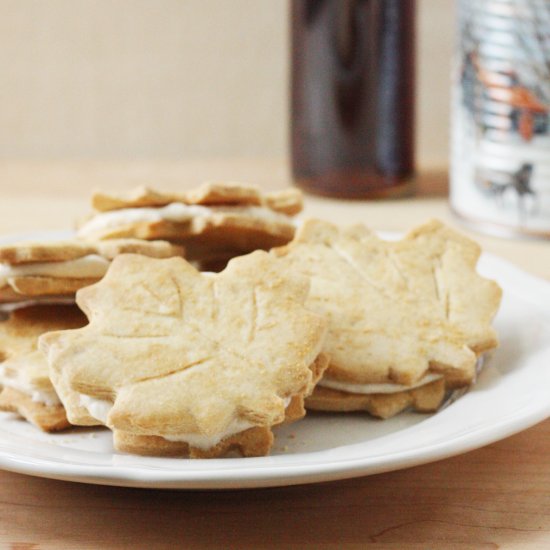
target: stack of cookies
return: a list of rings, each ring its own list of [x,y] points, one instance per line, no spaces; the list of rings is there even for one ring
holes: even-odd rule
[[[138,188],[127,194],[109,194],[97,191],[92,198],[93,213],[78,228],[78,237],[85,239],[106,239],[117,238],[162,239],[186,246],[186,259],[194,261],[201,270],[221,270],[230,258],[260,249],[265,250],[285,244],[292,239],[295,229],[293,217],[302,210],[302,195],[298,190],[292,189],[264,194],[258,187],[244,184],[208,182],[193,190],[177,194],[160,192],[143,187]]]
[[[163,258],[182,255],[183,248],[161,241],[150,242],[132,239],[119,239],[110,241],[84,242],[75,239],[67,241],[47,242],[26,242],[0,246],[0,305],[7,314],[8,319],[0,323],[0,410],[13,411],[45,431],[56,431],[69,426],[63,406],[50,380],[46,359],[37,347],[38,338],[41,334],[56,330],[74,329],[86,325],[86,317],[75,304],[75,293],[80,289],[95,283],[102,279],[114,258],[120,254],[137,253],[156,258]]]
[[[264,194],[255,186],[230,183],[207,183],[194,190],[179,194],[170,194],[139,188],[125,195],[114,195],[98,192],[92,196],[93,214],[80,228],[75,239],[55,242],[24,242],[0,247],[0,307],[8,317],[0,326],[0,409],[15,412],[45,431],[55,431],[69,426],[65,407],[57,394],[62,392],[52,385],[45,356],[37,348],[38,336],[47,332],[73,329],[87,325],[87,319],[75,303],[76,292],[101,280],[116,256],[130,254],[153,258],[183,257],[185,244],[190,247],[186,255],[204,268],[223,267],[231,257],[260,248],[286,243],[293,238],[295,227],[291,217],[300,211],[302,206],[301,194],[294,190]]]
[[[363,411],[384,419],[410,408],[424,413],[438,410],[449,391],[473,384],[480,356],[498,344],[491,323],[501,301],[500,287],[475,273],[480,250],[476,244],[434,220],[416,229],[399,241],[384,241],[362,225],[344,229],[320,220],[307,220],[298,227],[292,217],[302,209],[301,195],[295,190],[266,195],[253,186],[213,183],[176,195],[141,188],[127,195],[94,194],[94,214],[81,224],[75,242],[65,243],[66,255],[46,253],[47,245],[22,245],[0,248],[4,302],[34,304],[15,311],[0,326],[1,408],[14,411],[46,430],[68,426],[106,426],[112,431],[117,451],[162,456],[221,457],[234,450],[244,457],[268,455],[277,425],[301,419],[307,410],[339,412]],[[47,305],[42,300],[73,300],[76,290],[76,305]],[[225,269],[215,273],[198,270],[214,263]]]

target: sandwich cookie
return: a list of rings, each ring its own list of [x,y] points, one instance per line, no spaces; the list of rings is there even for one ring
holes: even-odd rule
[[[371,231],[360,225],[342,230],[325,221],[309,220],[300,229],[291,244],[271,251],[286,271],[309,277],[312,286],[305,306],[329,319],[329,330],[323,350],[330,356],[330,365],[313,393],[306,401],[307,408],[318,410],[343,411],[365,410],[375,416],[387,418],[410,406],[424,412],[437,410],[447,390],[470,385],[475,381],[477,356],[497,346],[497,337],[491,322],[500,304],[501,290],[497,284],[476,274],[476,264],[481,252],[477,244],[436,221],[431,221],[415,229],[399,242],[382,241]]]
[[[305,415],[303,403],[328,365],[328,360],[321,352],[326,331],[326,320],[305,308],[309,284],[305,277],[287,274],[277,261],[265,252],[259,251],[230,261],[223,273],[203,274],[182,258],[156,260],[136,255],[122,255],[115,258],[102,282],[77,292],[77,302],[91,322],[80,330],[49,333],[40,338],[40,347],[47,354],[53,384],[66,408],[70,422],[79,425],[107,425],[114,433],[114,444],[119,451],[164,456],[219,457],[234,449],[246,456],[260,456],[268,453],[273,441],[272,427]]]
[[[122,253],[137,253],[153,257],[163,258],[183,255],[183,248],[161,241],[150,242],[132,239],[119,239],[110,241],[85,242],[77,240],[62,241],[26,242],[0,246],[0,304],[19,304],[27,302],[50,302],[67,301],[74,302],[74,293],[79,289],[94,283],[104,276],[113,258]]]
[[[264,194],[257,186],[226,182],[209,182],[193,190],[176,194],[172,193],[163,193],[142,187],[125,194],[115,195],[98,192],[92,196],[93,214],[79,227],[78,237],[84,239],[105,239],[127,237],[146,239],[162,239],[185,244],[187,259],[199,262],[207,262],[209,266],[221,263],[223,267],[230,258],[259,249],[266,249],[288,243],[293,237],[295,231],[294,216],[302,210],[302,196],[300,191],[292,189]]]

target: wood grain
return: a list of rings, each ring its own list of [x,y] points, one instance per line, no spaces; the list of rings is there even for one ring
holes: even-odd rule
[[[114,488],[41,479],[0,471],[0,547],[21,550],[53,548],[278,548],[364,548],[367,543],[374,548],[550,548],[550,419],[531,429],[490,446],[451,459],[401,471],[333,483],[260,490],[215,492],[163,491]],[[210,176],[223,177],[224,171],[234,178],[257,181],[270,188],[288,183],[284,164],[276,161],[230,161],[204,163],[96,163],[0,164],[0,235],[16,230],[69,227],[75,216],[87,212],[85,197],[92,186],[125,187],[149,177],[168,186],[191,185]],[[431,192],[413,199],[393,202],[339,202],[311,197],[307,198],[307,213],[344,222],[364,221],[376,228],[403,229],[432,215],[451,221],[444,199]],[[550,276],[550,251],[547,242],[507,241],[477,237],[487,247],[541,275]],[[423,175],[423,185],[431,190],[430,178],[444,185],[444,172]]]
[[[320,548],[363,547],[367,543],[375,543],[386,548],[547,548],[550,543],[550,420],[491,446],[440,462],[396,472],[332,483],[259,490],[214,492],[187,492],[113,488],[40,479],[9,473],[0,473],[2,496],[0,500],[0,544],[4,547],[17,544],[38,544],[37,548],[162,548],[185,547],[242,548],[311,547]]]

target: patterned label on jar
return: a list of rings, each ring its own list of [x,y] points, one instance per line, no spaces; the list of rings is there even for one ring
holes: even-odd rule
[[[495,231],[513,230],[532,235],[550,236],[550,2],[542,0],[460,0],[459,5],[459,38],[454,70],[451,177],[451,202],[454,210],[462,217],[473,222],[491,224],[485,228]]]

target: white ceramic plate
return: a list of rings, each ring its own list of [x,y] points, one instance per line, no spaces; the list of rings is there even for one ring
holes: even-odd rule
[[[302,421],[276,430],[276,442],[271,456],[259,458],[232,458],[209,460],[170,459],[131,456],[113,452],[110,431],[97,429],[79,429],[55,435],[45,434],[8,413],[0,413],[0,468],[38,476],[91,483],[139,487],[220,489],[277,486],[333,480],[373,474],[408,467],[449,457],[489,444],[527,428],[550,416],[550,284],[527,274],[499,258],[486,254],[480,261],[479,272],[498,281],[504,290],[503,303],[495,322],[502,343],[486,364],[475,387],[458,400],[437,414],[427,416],[408,412],[386,421],[375,420],[363,414],[310,414]],[[66,234],[33,234],[24,238],[44,238]],[[0,242],[14,241],[13,237]]]

